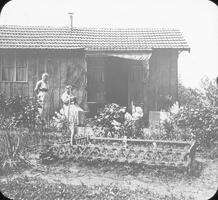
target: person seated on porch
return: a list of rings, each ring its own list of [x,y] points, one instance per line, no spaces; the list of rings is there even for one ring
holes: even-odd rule
[[[49,76],[48,73],[43,73],[42,75],[42,79],[37,82],[34,90],[37,95],[37,99],[41,107],[39,108],[39,112],[41,119],[44,123],[48,120],[49,112],[49,95],[48,93],[49,89],[48,80]]]
[[[70,125],[69,128],[71,132],[71,146],[74,142],[74,137],[77,132],[77,126],[78,126],[80,122],[79,117],[79,112],[83,112],[83,109],[78,106],[77,97],[72,94],[72,90],[75,88],[70,85],[67,85],[65,88],[65,92],[62,94],[61,99],[63,102],[63,111],[65,116],[68,120]]]

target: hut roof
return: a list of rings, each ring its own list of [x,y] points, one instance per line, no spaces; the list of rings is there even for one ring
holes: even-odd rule
[[[0,48],[3,49],[74,49],[83,48],[88,51],[132,51],[156,49],[173,49],[188,50],[190,49],[186,41],[178,29],[162,28],[80,28],[74,27],[72,30],[68,27],[23,26],[11,25],[0,25]]]

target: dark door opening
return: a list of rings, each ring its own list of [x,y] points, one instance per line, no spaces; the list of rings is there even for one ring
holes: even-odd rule
[[[122,106],[127,106],[128,104],[128,67],[124,59],[116,58],[110,57],[112,58],[108,58],[107,62],[106,62],[104,74],[105,79],[105,83],[106,101],[108,103],[116,103]]]

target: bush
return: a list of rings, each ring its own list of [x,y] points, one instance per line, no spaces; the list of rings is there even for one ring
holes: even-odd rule
[[[25,145],[24,145],[26,137],[27,136],[29,132],[28,130],[20,129],[15,129],[13,130],[5,130],[1,131],[0,140],[0,169],[3,170],[9,171],[20,166],[23,166],[27,164],[24,155],[25,149]]]
[[[216,81],[214,80],[210,80],[209,78],[205,77],[201,80],[201,87],[204,94],[204,98],[207,104],[213,107],[218,107],[218,85],[216,85]]]
[[[100,128],[102,131],[100,132],[101,136],[106,137],[120,137],[122,134],[122,127],[121,127],[124,122],[124,115],[126,111],[126,109],[125,107],[121,107],[116,104],[108,104],[110,105],[106,105],[102,111],[96,116],[92,122],[93,126],[96,131]]]
[[[38,104],[36,100],[32,98],[23,98],[19,96],[7,98],[2,94],[0,94],[0,157],[1,161],[0,167],[5,168],[14,168],[25,162],[23,155],[25,147],[24,143],[28,135],[30,130],[34,129],[39,121],[38,118],[39,115],[38,110]]]
[[[175,115],[174,119],[176,123],[176,124],[181,130],[186,131],[191,131],[193,135],[193,136],[202,147],[206,147],[209,148],[214,142],[218,141],[218,119],[217,108],[209,106],[203,105],[196,105],[192,107],[188,106],[183,107],[177,115]]]
[[[38,111],[39,105],[36,99],[34,98],[25,97],[17,96],[9,98],[7,98],[2,94],[0,94],[0,112],[1,110],[0,119],[0,128],[2,129],[6,129],[10,127],[23,127],[31,129],[35,127],[39,122],[40,124],[39,117],[39,113]]]
[[[64,114],[63,109],[61,109],[60,112],[55,112],[54,116],[53,116],[51,121],[50,122],[50,129],[51,127],[54,131],[61,132],[65,132],[69,130],[69,122],[67,118],[66,118]]]
[[[177,113],[170,113],[170,115],[169,119],[164,121],[163,124],[164,129],[169,138],[173,138],[176,139],[180,138],[182,140],[188,140],[195,139],[200,147],[209,148],[217,141],[218,141],[218,111],[216,107],[212,107],[204,104],[197,104],[195,105],[188,105],[181,107]]]
[[[98,133],[98,136],[109,137],[122,137],[127,136],[127,138],[142,138],[143,136],[143,120],[140,113],[137,117],[137,113],[136,111],[134,115],[130,115],[130,114],[126,112],[126,107],[123,107],[116,104],[110,104],[105,106],[103,110],[96,116],[92,122],[92,124],[94,128],[96,133]]]
[[[203,92],[198,89],[195,88],[195,89],[189,87],[187,88],[183,85],[181,84],[183,83],[179,83],[178,88],[178,95],[180,106],[189,105],[195,105],[196,103],[200,103],[204,97],[204,96]]]
[[[195,139],[200,147],[206,148],[210,148],[218,139],[218,89],[214,83],[207,78],[203,78],[201,82],[201,90],[189,88],[184,87],[181,83],[179,86],[179,92],[180,104],[181,106],[178,111],[174,113],[170,111],[170,116],[168,120],[164,121],[163,126],[168,135],[174,135],[176,139],[178,132],[183,140],[189,139]]]

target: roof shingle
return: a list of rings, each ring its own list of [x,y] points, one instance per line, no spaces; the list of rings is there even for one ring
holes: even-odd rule
[[[68,27],[53,27],[31,26],[22,26],[0,25],[0,48],[14,48],[37,49],[74,49],[83,48],[89,51],[105,51],[118,50],[116,51],[129,50],[133,51],[138,50],[146,50],[156,48],[165,48],[184,49],[188,50],[190,48],[179,30],[175,29],[153,28],[145,28],[141,29],[139,28],[135,29],[131,28],[124,29],[124,28],[115,29],[109,28],[76,28],[76,27],[72,30]]]

